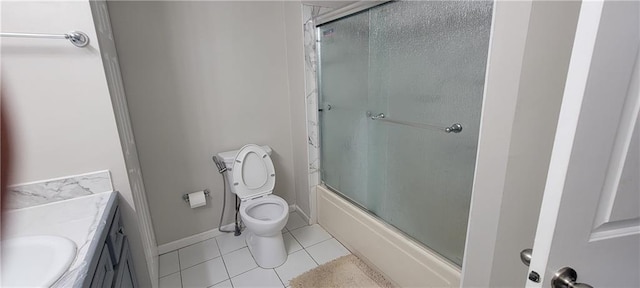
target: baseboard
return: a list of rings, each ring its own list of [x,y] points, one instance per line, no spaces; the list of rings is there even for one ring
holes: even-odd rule
[[[317,202],[316,194],[317,186],[318,185],[315,186],[310,188],[310,194],[309,198],[310,206],[310,213],[309,217],[310,221],[309,221],[311,225],[314,224],[318,223]]]
[[[164,244],[158,246],[158,253],[159,255],[163,254],[203,241],[225,234],[221,232],[216,228],[211,230],[210,230],[190,236],[174,241]],[[224,230],[233,230],[235,227],[235,222],[221,227]]]
[[[158,246],[158,255],[164,254],[181,248],[222,235],[224,233],[219,231],[217,228],[210,230],[190,236],[174,241],[164,244]],[[297,205],[293,204],[289,206],[289,213],[296,211],[303,217],[306,222],[309,222],[309,218]],[[232,223],[221,227],[224,230],[233,230],[236,224]]]
[[[302,216],[306,223],[309,223],[309,225],[314,224],[310,222],[310,217],[301,209],[300,208],[297,204],[292,205],[296,207],[293,208],[295,208],[294,211],[297,211],[300,216]]]

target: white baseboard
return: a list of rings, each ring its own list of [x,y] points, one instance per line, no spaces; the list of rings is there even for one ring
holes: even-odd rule
[[[181,248],[222,235],[224,233],[219,231],[217,228],[210,230],[190,236],[174,241],[164,244],[158,246],[158,255],[164,254]],[[297,205],[293,204],[289,206],[289,213],[296,211],[303,217],[306,222],[309,222],[309,218]],[[236,224],[232,223],[221,227],[224,230],[233,230]]]
[[[309,223],[312,225],[318,223],[317,202],[316,194],[317,186],[318,185],[315,186],[310,188],[310,193],[309,197],[310,207]]]
[[[314,224],[310,222],[310,218],[300,207],[295,204],[292,206],[296,206],[294,207],[294,211],[297,211],[300,216],[302,216],[306,223],[309,223],[309,225]]]
[[[163,254],[203,241],[225,234],[216,228],[211,230],[210,230],[190,236],[174,241],[164,244],[158,246],[158,253],[159,255]],[[235,222],[221,227],[224,230],[233,230],[235,227]]]

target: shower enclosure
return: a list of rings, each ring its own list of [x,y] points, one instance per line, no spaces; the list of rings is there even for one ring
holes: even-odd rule
[[[318,70],[321,150],[321,178],[324,185],[458,265],[462,264],[477,148],[480,118],[490,33],[492,1],[400,1],[385,4],[321,25],[317,28],[319,64]]]

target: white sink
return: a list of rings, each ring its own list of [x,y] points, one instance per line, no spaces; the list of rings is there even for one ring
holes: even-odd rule
[[[49,287],[57,281],[68,269],[76,255],[76,246],[74,242],[66,238],[57,236],[30,236],[3,240],[1,243],[2,247],[2,287]]]

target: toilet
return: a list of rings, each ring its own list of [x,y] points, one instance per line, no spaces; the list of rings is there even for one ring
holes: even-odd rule
[[[242,220],[246,227],[246,242],[258,265],[264,268],[274,268],[280,266],[287,260],[287,254],[282,235],[282,230],[288,221],[289,207],[286,201],[280,197],[272,194],[274,189],[276,176],[275,171],[270,155],[272,150],[267,146],[260,146],[253,144],[248,144],[238,150],[220,153],[217,155],[225,162],[227,169],[226,176],[228,180],[230,191],[238,196],[241,200],[239,211]]]

